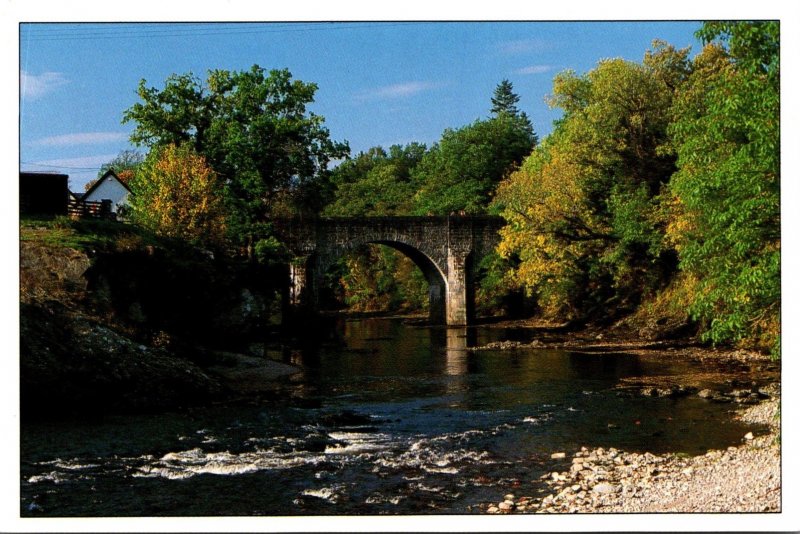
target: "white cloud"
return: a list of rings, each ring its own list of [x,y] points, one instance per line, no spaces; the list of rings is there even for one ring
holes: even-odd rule
[[[524,75],[541,74],[546,73],[554,69],[549,65],[534,65],[518,69],[514,73]]]
[[[20,82],[21,94],[23,98],[34,100],[39,98],[59,87],[69,83],[67,79],[62,73],[56,72],[45,72],[39,75],[31,74],[25,71],[21,71],[20,76]]]
[[[496,46],[501,53],[509,55],[536,52],[541,52],[551,48],[552,44],[540,39],[525,39],[521,40],[518,40],[502,42]]]
[[[127,137],[125,133],[111,132],[87,132],[83,133],[74,133],[47,137],[31,142],[36,146],[68,146],[92,144],[100,144],[124,141]]]
[[[417,81],[406,82],[382,87],[370,91],[366,91],[358,96],[362,99],[375,98],[401,98],[411,96],[429,90],[437,88],[441,85],[433,82]]]

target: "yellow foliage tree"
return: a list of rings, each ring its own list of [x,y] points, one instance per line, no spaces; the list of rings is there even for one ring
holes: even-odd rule
[[[546,316],[571,316],[570,303],[571,286],[580,267],[578,262],[588,251],[595,237],[602,237],[606,229],[591,217],[591,213],[583,209],[586,203],[585,193],[581,184],[588,170],[574,160],[566,150],[570,147],[560,139],[561,132],[555,132],[538,147],[519,169],[500,185],[494,203],[503,207],[503,214],[509,223],[501,230],[501,242],[497,251],[505,258],[514,257],[519,259],[518,267],[507,274],[511,277],[511,285],[527,288],[529,292],[536,292]]]
[[[568,71],[555,76],[550,104],[565,110],[553,133],[499,186],[494,204],[509,223],[502,231],[499,253],[512,261],[511,282],[533,294],[547,315],[564,318],[614,313],[637,305],[643,294],[658,287],[669,273],[672,260],[663,243],[663,222],[657,218],[658,195],[674,170],[674,157],[664,150],[672,91],[686,77],[688,52],[657,42],[642,64],[616,59],[604,60],[584,76]]]
[[[169,145],[164,148],[150,153],[140,169],[133,178],[130,185],[133,193],[131,201],[131,212],[134,222],[162,236],[181,239],[197,245],[221,245],[225,238],[226,222],[225,211],[218,177],[208,165],[204,157],[198,154],[188,145]]]

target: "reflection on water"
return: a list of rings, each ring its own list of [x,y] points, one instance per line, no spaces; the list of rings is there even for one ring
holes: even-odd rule
[[[446,367],[445,372],[449,375],[465,375],[467,372],[468,357],[469,353],[467,350],[468,345],[467,340],[467,328],[448,328],[446,331]]]
[[[549,464],[551,451],[573,451],[583,446],[611,446],[631,450],[702,452],[736,443],[749,429],[730,419],[726,406],[695,397],[672,399],[619,396],[614,388],[622,377],[679,374],[692,371],[691,364],[620,354],[582,354],[556,350],[468,351],[468,347],[522,335],[516,332],[485,328],[416,328],[395,320],[341,321],[337,331],[341,342],[286,353],[285,358],[304,366],[302,372],[285,379],[278,399],[255,406],[225,406],[152,416],[112,417],[99,422],[69,422],[28,425],[22,429],[21,513],[26,516],[372,514],[466,513],[473,504],[492,500],[514,485],[520,493],[535,494],[539,475],[556,467]]]

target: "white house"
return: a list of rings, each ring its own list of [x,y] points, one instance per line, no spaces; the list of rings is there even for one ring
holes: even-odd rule
[[[131,191],[117,176],[112,170],[108,170],[101,178],[96,181],[86,193],[82,196],[81,200],[97,202],[107,200],[111,200],[111,211],[117,214],[120,207],[128,205],[128,197]]]

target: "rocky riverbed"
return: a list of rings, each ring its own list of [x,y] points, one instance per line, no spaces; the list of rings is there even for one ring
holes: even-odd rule
[[[551,459],[563,461],[561,468],[543,475],[541,495],[519,496],[509,492],[501,501],[484,505],[481,511],[491,514],[526,513],[630,513],[653,512],[781,512],[781,481],[779,431],[779,388],[776,383],[763,389],[768,399],[740,410],[735,417],[747,422],[765,425],[769,432],[755,437],[751,432],[743,436],[741,445],[722,450],[713,450],[698,456],[671,454],[632,453],[612,448],[583,448],[572,453],[554,452]]]

